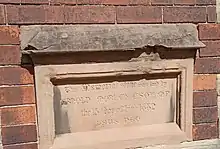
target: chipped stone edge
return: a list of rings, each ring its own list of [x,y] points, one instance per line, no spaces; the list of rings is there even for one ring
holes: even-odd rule
[[[136,47],[132,47],[129,49],[89,49],[83,49],[75,50],[77,49],[71,50],[72,49],[57,51],[59,50],[45,50],[39,49],[34,45],[32,45],[31,41],[36,37],[41,30],[43,28],[48,26],[45,26],[37,25],[31,27],[32,32],[26,31],[25,30],[29,28],[24,27],[23,29],[24,31],[22,35],[23,36],[22,40],[23,44],[21,45],[22,53],[25,54],[38,54],[43,53],[41,54],[50,53],[60,53],[77,52],[81,52],[100,51],[128,51],[137,49],[141,49],[149,47],[162,47],[172,49],[197,49],[205,47],[205,45],[196,37],[196,39],[194,43],[186,45],[168,45],[165,43],[156,44],[158,43],[153,44],[147,43],[143,45]],[[178,26],[183,25],[181,26],[188,25],[195,29],[196,30],[196,27],[194,24],[170,24],[171,26],[174,25]],[[33,49],[31,50],[25,50],[25,48],[29,47],[29,46]],[[198,36],[198,32],[196,31],[196,35],[194,36]],[[60,25],[54,25],[55,28],[56,27]],[[66,27],[70,27],[72,26],[68,25]],[[28,37],[27,39],[26,39],[23,37]],[[65,26],[59,26],[61,27],[65,27]],[[53,26],[49,26],[52,27],[54,27]],[[90,26],[92,25],[87,25]]]

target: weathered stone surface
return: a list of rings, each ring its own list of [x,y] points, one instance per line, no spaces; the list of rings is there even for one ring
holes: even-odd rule
[[[124,50],[138,48],[142,48],[148,46],[163,46],[169,48],[199,48],[205,46],[198,39],[198,35],[196,25],[190,24],[157,24],[152,25],[148,24],[140,25],[87,25],[83,26],[73,25],[60,26],[56,25],[52,26],[21,26],[21,47],[24,51],[29,49],[26,47],[32,48],[32,51],[45,52],[51,51],[55,52],[70,51],[81,51],[92,50],[96,51],[105,50],[115,50],[113,49]]]
[[[199,141],[189,142],[183,143],[179,145],[172,145],[166,146],[168,145],[158,146],[144,147],[134,148],[137,149],[219,149],[220,147],[220,140],[216,139],[212,140],[207,140]]]
[[[175,59],[177,60],[160,59],[153,61],[148,61],[148,55],[143,53],[138,58],[134,58],[130,61],[126,62],[102,63],[77,64],[59,65],[40,65],[35,67],[38,116],[40,149],[59,149],[63,148],[68,149],[89,149],[93,148],[100,149],[117,149],[134,148],[140,146],[145,146],[159,144],[168,144],[179,143],[185,141],[192,140],[192,106],[193,58],[189,59]],[[182,74],[181,79],[186,81],[180,81],[180,75],[177,74]],[[181,106],[178,102],[181,101]]]
[[[150,80],[142,79],[133,81],[98,83],[78,84],[58,85],[55,94],[55,99],[56,109],[60,111],[60,113],[55,114],[55,117],[58,134],[90,131],[129,126],[148,125],[174,122],[175,104],[175,86],[176,82],[175,79],[164,79]]]

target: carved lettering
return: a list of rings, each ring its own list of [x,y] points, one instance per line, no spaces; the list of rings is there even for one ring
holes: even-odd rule
[[[73,87],[74,86],[69,86],[65,87],[65,91],[66,93],[73,92],[79,92],[86,91],[84,92],[95,91],[100,91],[112,89],[128,88],[145,87],[158,87],[156,86],[165,87],[167,86],[167,82],[165,81],[154,81],[150,80],[150,81],[130,82],[115,82],[111,83],[93,84],[85,84]]]
[[[60,102],[61,105],[76,104],[83,104],[87,103],[92,99],[90,97],[86,97],[80,96],[82,97],[77,97],[65,98],[61,99],[61,104]]]
[[[61,111],[65,117],[60,119],[61,122],[66,121],[66,117],[68,117],[68,124],[70,128],[71,132],[84,131],[96,130],[126,126],[156,124],[169,122],[173,120],[172,115],[170,112],[173,108],[171,107],[175,106],[172,101],[175,97],[173,94],[173,88],[176,84],[175,79],[164,79],[148,80],[144,79],[135,81],[113,82],[104,83],[82,84],[62,85],[58,86],[61,95],[60,102]]]

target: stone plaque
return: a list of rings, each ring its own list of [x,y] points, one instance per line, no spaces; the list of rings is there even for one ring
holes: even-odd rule
[[[154,79],[135,79],[135,76],[132,80],[114,81],[101,81],[90,83],[77,82],[77,84],[71,83],[72,84],[59,85],[55,86],[55,92],[54,99],[56,110],[55,115],[56,133],[59,134],[80,132],[123,127],[127,126],[146,125],[159,124],[175,122],[176,108],[176,78]]]
[[[38,109],[39,127],[39,135],[40,149],[122,149],[153,145],[179,143],[191,139],[192,129],[192,87],[193,65],[193,59],[182,60],[169,60],[147,61],[135,61],[129,62],[107,63],[77,64],[63,65],[38,66],[35,68]]]

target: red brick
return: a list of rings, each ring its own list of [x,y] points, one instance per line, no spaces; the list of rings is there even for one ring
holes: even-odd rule
[[[17,2],[17,4],[21,2],[21,0],[0,0],[0,4],[16,4]]]
[[[217,7],[209,6],[208,5],[207,10],[208,22],[213,23],[211,22],[216,22],[217,17],[216,8]]]
[[[204,107],[213,106],[217,106],[217,92],[216,90],[212,90],[210,91],[198,91],[193,93],[193,107]]]
[[[116,5],[125,5],[134,4],[138,4],[149,5],[150,4],[150,0],[80,0],[76,3],[81,4],[101,4]]]
[[[139,6],[120,6],[118,7],[117,8],[117,22],[120,23],[161,23],[162,21],[162,8],[158,7]]]
[[[50,3],[53,4],[76,4],[77,2],[77,0],[51,0]],[[82,0],[80,0],[80,1],[81,1]]]
[[[0,87],[0,106],[18,105],[26,104],[30,104],[35,103],[35,95],[34,86],[14,86],[12,87]]]
[[[19,31],[18,27],[14,26],[0,26],[0,44],[19,44]]]
[[[115,21],[115,7],[113,6],[66,6],[65,9],[65,17],[66,23],[114,23]]]
[[[38,147],[37,143],[34,143],[30,144],[24,144],[10,145],[4,146],[3,149],[38,149]]]
[[[169,23],[173,23],[175,22],[182,23],[186,22],[185,23],[189,22],[194,23],[202,22],[206,22],[206,8],[204,7],[164,7],[164,12],[163,10],[164,18],[164,22]]]
[[[36,116],[35,109],[36,111],[35,106],[31,105],[33,106],[25,106],[13,107],[9,107],[1,108],[1,122],[2,126],[14,125],[25,124],[34,124],[36,122],[35,117]]]
[[[49,0],[21,0],[21,3],[30,4],[49,4]]]
[[[202,39],[211,40],[220,39],[220,24],[199,24],[199,38]]]
[[[2,5],[0,5],[0,24],[5,24],[6,23],[5,20],[5,15],[4,6]]]
[[[175,0],[152,0],[152,5],[171,5],[175,2],[172,2]]]
[[[21,5],[19,6],[15,5],[13,6],[6,6],[7,8],[7,12],[8,20],[9,24],[35,24],[54,23],[64,23],[64,7],[62,6],[49,6],[37,5],[39,6],[33,5]]]
[[[203,42],[206,46],[205,48],[201,48],[200,51],[200,56],[203,57],[219,56],[220,56],[220,41],[203,41]]]
[[[1,46],[0,44],[0,64],[20,64],[21,60],[21,54],[19,46]]]
[[[194,108],[193,111],[193,123],[195,124],[204,123],[208,123],[217,122],[218,118],[218,110],[217,106],[213,107],[206,107]]]
[[[195,0],[174,0],[174,3],[177,5],[195,5]]]
[[[3,145],[17,144],[21,143],[36,142],[37,140],[37,135],[36,126],[34,125],[25,125],[21,126],[6,127],[2,127],[2,141]]]
[[[216,89],[216,76],[215,74],[212,74],[208,75],[194,75],[193,88],[195,90],[209,90]]]
[[[201,140],[210,139],[214,139],[218,138],[218,127],[217,123],[208,123],[204,124],[199,124],[193,125],[193,140]]]
[[[20,67],[0,67],[0,85],[11,85],[15,84],[13,85],[24,84],[33,84],[33,75],[31,74],[30,73],[27,69]]]
[[[201,5],[207,5],[211,4],[212,5],[216,4],[216,0],[196,0],[196,4]]]
[[[193,72],[197,73],[201,74],[201,73],[205,74],[218,73],[220,72],[220,58],[197,58],[195,64],[195,71]]]
[[[64,15],[64,7],[62,6],[44,6],[45,13],[45,17],[46,23],[64,23],[65,20]]]

